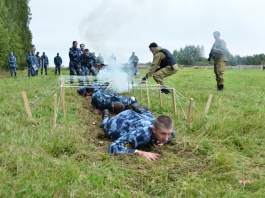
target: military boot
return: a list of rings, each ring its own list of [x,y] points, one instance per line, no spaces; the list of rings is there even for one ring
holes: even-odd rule
[[[109,110],[108,109],[104,109],[102,112],[102,122],[100,126],[102,129],[104,126],[107,122],[109,118]]]
[[[161,86],[161,93],[167,94],[171,92],[170,91],[167,87],[163,86]]]
[[[135,104],[131,104],[133,105],[131,106],[133,111],[134,111],[141,114],[141,113],[145,111],[149,111],[150,110],[146,107],[140,105],[137,103],[133,103]]]
[[[218,91],[222,91],[224,89],[224,85],[223,84],[219,84],[221,85],[218,85]]]

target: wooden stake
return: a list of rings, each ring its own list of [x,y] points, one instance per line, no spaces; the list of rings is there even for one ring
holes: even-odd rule
[[[57,94],[54,94],[54,117],[53,121],[54,127],[56,127],[56,123],[57,115],[56,110],[57,112]]]
[[[190,101],[188,114],[187,123],[190,123],[192,114],[193,101],[194,102],[193,98],[191,98]]]
[[[149,92],[147,81],[144,83],[146,83],[146,87],[147,97],[148,106],[150,107],[150,103]]]
[[[23,96],[24,103],[26,110],[27,113],[29,118],[32,118],[32,115],[29,104],[26,93],[24,90],[22,93],[22,98]]]
[[[139,81],[140,89],[140,101],[142,101],[142,83],[141,85]]]
[[[135,94],[134,83],[132,79],[132,86],[133,94],[135,97]]]
[[[130,83],[128,78],[128,94],[130,94]]]
[[[65,102],[65,93],[63,85],[64,87],[64,81],[65,80],[61,79],[61,100],[62,106],[64,117],[64,119],[66,119],[66,115]]]
[[[160,84],[158,84],[158,89],[160,102],[160,107],[162,107],[162,96]]]
[[[210,106],[213,96],[213,94],[210,94],[208,99],[207,103],[204,114],[206,115],[204,116],[207,116]]]
[[[174,87],[172,90],[172,99],[173,103],[174,115],[177,115],[176,100],[176,93]]]

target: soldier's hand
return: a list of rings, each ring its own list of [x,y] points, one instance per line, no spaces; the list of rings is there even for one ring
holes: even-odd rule
[[[99,109],[95,109],[95,113],[97,114],[101,114],[101,111]]]
[[[80,74],[82,71],[82,69],[80,67],[79,70]]]
[[[92,65],[91,70],[95,70],[95,67],[93,66]]]
[[[137,153],[139,153],[139,155],[151,161],[157,161],[159,159],[160,155],[156,153],[148,152],[137,150]]]

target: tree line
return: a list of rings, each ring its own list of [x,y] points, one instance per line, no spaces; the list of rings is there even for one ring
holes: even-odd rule
[[[29,24],[31,19],[31,12],[29,6],[28,7],[29,0],[0,0],[0,11],[1,15],[0,20],[0,68],[8,68],[8,61],[7,61],[10,51],[14,51],[13,52],[17,59],[17,66],[21,69],[27,66],[26,59],[26,54],[29,49],[33,49],[32,38],[32,34],[29,28]]]
[[[177,58],[178,64],[183,65],[191,65],[204,66],[208,66],[213,65],[213,61],[209,61],[208,62],[206,57],[208,54],[205,57],[205,51],[203,46],[201,46],[197,45],[197,46],[192,45],[188,45],[183,48],[178,49],[180,50],[175,50],[173,51],[173,55]],[[255,54],[251,56],[247,56],[233,55],[228,51],[227,50],[226,55],[226,56],[228,60],[227,65],[233,66],[240,65],[264,65],[265,63],[265,54]]]

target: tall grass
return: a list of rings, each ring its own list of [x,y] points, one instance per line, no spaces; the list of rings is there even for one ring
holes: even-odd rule
[[[112,156],[106,152],[111,141],[107,139],[99,126],[101,119],[101,115],[95,115],[89,100],[78,96],[75,89],[66,89],[66,97],[67,117],[64,121],[60,105],[57,128],[53,128],[53,94],[59,94],[59,84],[58,77],[50,70],[48,76],[39,76],[28,78],[26,72],[19,72],[17,78],[11,78],[8,73],[2,74],[0,78],[0,110],[0,197],[254,197],[264,197],[265,191],[265,146],[265,120],[264,79],[265,73],[258,69],[248,70],[226,70],[225,75],[225,90],[221,92],[216,91],[215,77],[211,69],[181,69],[177,74],[166,79],[165,84],[171,87],[175,87],[178,92],[177,98],[184,97],[177,105],[178,111],[177,116],[173,113],[171,96],[163,95],[163,107],[160,109],[157,90],[150,90],[151,110],[156,115],[164,113],[173,117],[177,136],[171,143],[159,149],[153,148],[147,149],[161,154],[161,158],[155,162],[150,162],[136,155],[128,155]],[[21,93],[26,90],[34,119],[28,119],[25,110]],[[188,109],[189,98],[194,98],[195,103],[191,125],[187,124],[185,119]],[[214,95],[208,115],[203,115],[208,97],[210,93]],[[144,95],[140,104],[148,105]],[[135,89],[135,95],[139,98],[140,91]],[[240,184],[239,180],[246,180],[246,184]],[[149,79],[149,83],[154,83],[153,79]],[[63,74],[69,74],[66,69]]]

